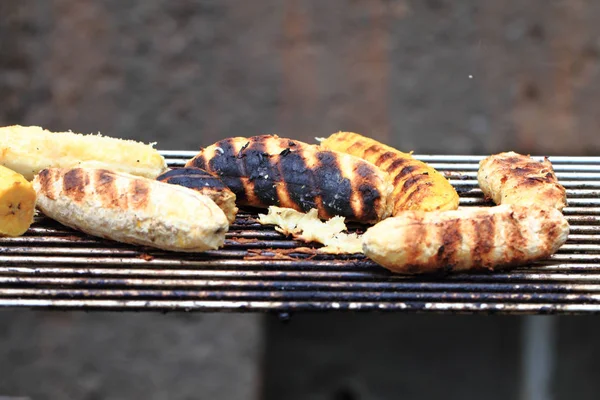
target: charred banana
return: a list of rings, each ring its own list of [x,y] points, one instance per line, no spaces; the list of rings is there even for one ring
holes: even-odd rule
[[[204,149],[186,164],[186,166],[200,168],[218,176],[236,195],[238,204],[266,208],[271,205],[290,208],[303,212],[316,208],[320,218],[325,219],[338,215],[350,220],[366,223],[374,223],[387,217],[391,211],[391,204],[389,198],[392,188],[387,175],[374,165],[362,159],[339,152],[323,150],[318,146],[270,135],[262,135],[247,138],[237,137],[222,140]]]

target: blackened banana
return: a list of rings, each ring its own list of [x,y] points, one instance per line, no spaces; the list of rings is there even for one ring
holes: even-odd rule
[[[374,165],[357,157],[334,151],[325,150],[318,146],[270,135],[263,135],[246,138],[236,137],[222,140],[202,150],[194,158],[187,162],[186,167],[197,167],[217,175],[236,195],[238,204],[265,208],[271,205],[290,208],[304,212],[316,207],[320,218],[326,219],[338,215],[350,220],[366,223],[374,223],[387,217],[391,212],[392,204],[390,200],[392,185],[387,175]]]

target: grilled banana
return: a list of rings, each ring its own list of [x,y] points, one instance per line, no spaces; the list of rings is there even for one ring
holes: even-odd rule
[[[204,169],[219,176],[223,181],[236,195],[239,204],[265,208],[271,205],[291,208],[305,213],[313,208],[317,209],[320,218],[325,219],[338,215],[350,220],[366,223],[373,223],[385,218],[391,213],[391,206],[389,199],[392,187],[386,174],[370,163],[347,154],[323,150],[318,146],[270,135],[263,135],[248,138],[240,137],[229,138],[218,142],[200,151],[201,152],[185,165]]]
[[[219,178],[201,169],[197,168],[188,167],[186,168],[174,168],[156,178],[159,181],[174,184],[189,188],[198,192],[208,197],[216,203],[224,212],[231,225],[235,220],[238,209],[235,204],[236,196],[231,190],[227,188]]]
[[[437,210],[453,210],[458,207],[459,197],[456,191],[443,175],[425,163],[415,159],[411,155],[400,151],[377,141],[352,132],[339,132],[328,137],[320,143],[323,148],[346,153],[362,158],[376,165],[389,174],[393,182],[393,216],[408,210],[432,211]]]
[[[498,204],[519,204],[524,205],[528,204],[551,207],[561,210],[566,206],[566,192],[564,187],[559,184],[549,159],[539,162],[529,157],[513,152],[506,152],[491,156],[481,161],[478,173],[478,183],[484,194]]]
[[[26,180],[23,176],[7,168],[0,166],[0,236],[19,236],[25,233],[32,223],[35,210],[36,194],[31,183]]]
[[[190,189],[124,173],[92,168],[57,169],[43,169],[34,179],[33,184],[38,196],[37,206],[46,215],[65,225],[92,235],[121,242],[155,247],[166,250],[193,252],[198,252],[217,248],[223,244],[228,225],[227,220],[222,210],[209,198]]]
[[[365,255],[391,271],[410,274],[440,271],[454,271],[484,269],[491,269],[524,264],[550,256],[566,241],[569,231],[568,222],[558,209],[533,206],[511,205],[501,205],[496,207],[475,208],[447,211],[425,212],[407,211],[398,216],[387,219],[368,229],[363,236],[363,250]]]
[[[5,166],[21,174],[28,180],[32,180],[35,174],[46,168],[69,168],[82,166],[103,168],[119,171],[150,178],[155,178],[166,169],[166,161],[152,146],[129,140],[124,140],[98,135],[83,135],[70,132],[51,132],[35,126],[26,127],[16,125],[0,128],[0,164]]]

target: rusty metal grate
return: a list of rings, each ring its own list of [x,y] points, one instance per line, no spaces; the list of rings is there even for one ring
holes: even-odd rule
[[[381,310],[433,312],[587,313],[600,311],[600,157],[551,157],[556,173],[568,192],[568,207],[565,211],[571,225],[571,234],[567,243],[549,260],[508,272],[451,275],[444,277],[409,277],[393,275],[363,257],[336,257],[294,252],[307,245],[286,238],[271,229],[255,223],[253,211],[242,212],[228,234],[226,245],[223,249],[195,255],[171,253],[120,244],[90,237],[64,227],[46,218],[40,217],[25,236],[17,238],[0,238],[0,306],[63,309],[176,310],[225,311],[269,311],[284,312],[319,310]],[[418,156],[446,174],[461,194],[461,205],[486,205],[475,181],[480,157],[464,156]],[[164,155],[172,166],[181,165],[195,153],[182,151],[165,151]]]

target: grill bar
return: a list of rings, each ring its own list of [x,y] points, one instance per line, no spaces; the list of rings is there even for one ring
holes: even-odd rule
[[[456,274],[445,276],[406,276],[394,275],[362,256],[335,256],[310,253],[303,250],[314,246],[287,238],[270,228],[256,223],[256,211],[243,209],[231,227],[223,249],[199,254],[180,254],[121,244],[93,237],[74,231],[40,215],[25,237],[0,239],[0,307],[99,310],[271,311],[280,312],[332,310],[543,314],[600,313],[600,157],[550,157],[562,184],[567,188],[568,206],[564,211],[572,227],[568,242],[550,259],[510,271]],[[442,171],[461,195],[461,206],[489,206],[475,182],[478,163],[483,156],[416,156]],[[196,153],[181,151],[162,152],[171,166],[181,166]]]

